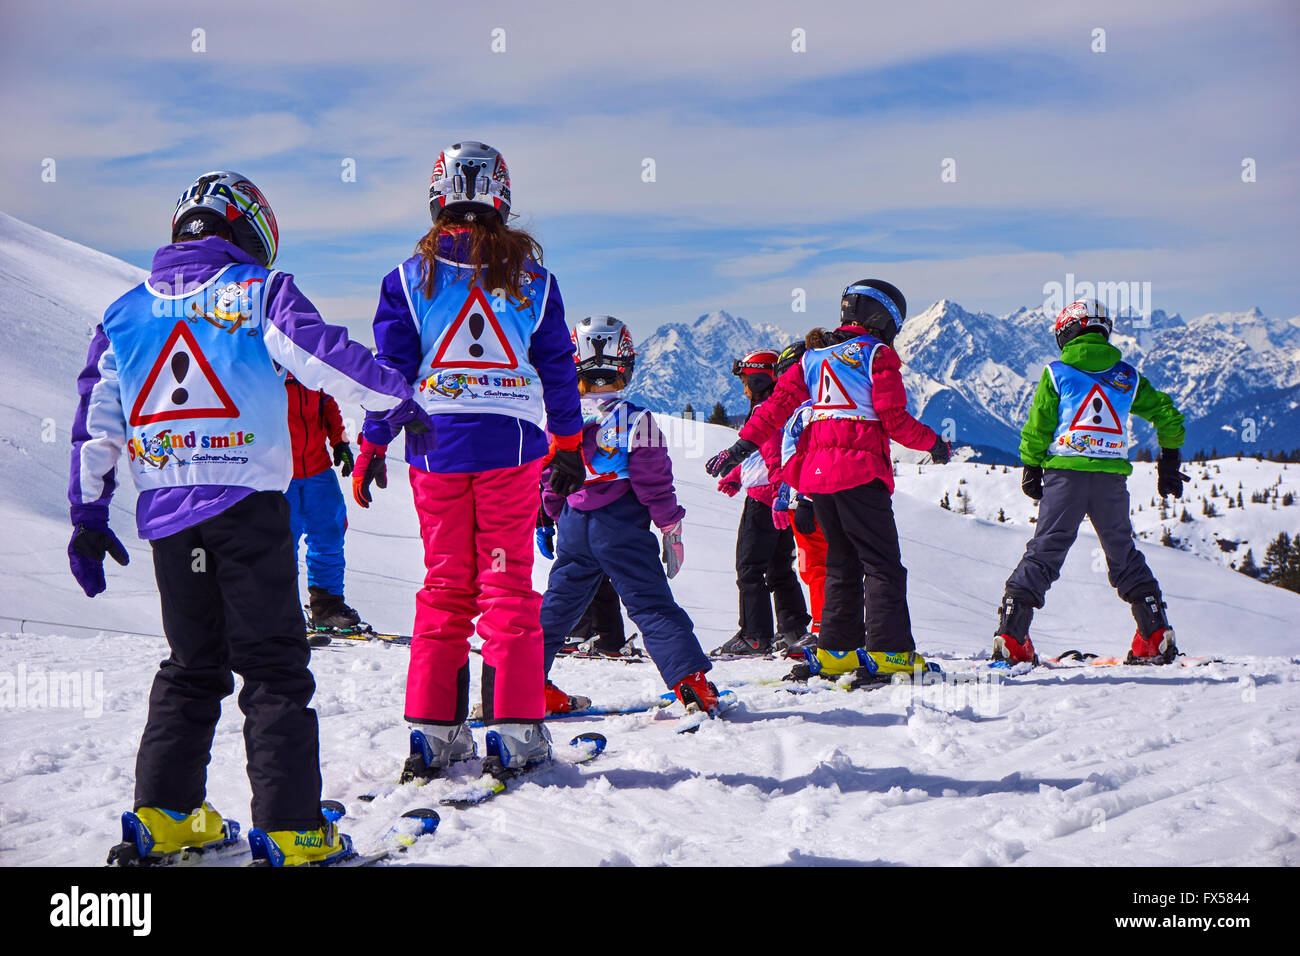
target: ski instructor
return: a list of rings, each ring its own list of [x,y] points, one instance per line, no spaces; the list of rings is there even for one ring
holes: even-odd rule
[[[342,329],[327,325],[288,274],[270,270],[279,246],[276,219],[263,194],[244,175],[217,170],[199,177],[180,197],[172,218],[171,242],[155,252],[150,277],[109,306],[94,335],[78,387],[69,494],[74,530],[68,551],[72,573],[89,597],[105,591],[104,555],[126,565],[126,550],[107,524],[118,459],[124,451],[139,494],[136,513],[138,535],[151,543],[169,655],[155,675],[137,761],[133,823],[141,856],[165,856],[187,846],[219,844],[236,832],[205,803],[206,770],[221,700],[233,690],[232,670],[241,676],[255,853],[275,864],[322,863],[351,855],[350,841],[321,817],[317,717],[308,705],[315,688],[298,593],[286,490],[293,473],[284,368],[310,388],[323,388],[361,405],[392,427],[424,432],[430,426],[402,376],[378,363]]]

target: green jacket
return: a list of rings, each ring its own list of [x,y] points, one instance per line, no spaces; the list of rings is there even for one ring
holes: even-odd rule
[[[1021,434],[1020,457],[1025,465],[1081,471],[1105,472],[1128,475],[1133,472],[1128,460],[1070,456],[1047,455],[1058,424],[1059,397],[1048,369],[1044,369],[1028,417]],[[1169,395],[1154,388],[1144,376],[1139,376],[1139,383],[1131,409],[1132,413],[1152,423],[1156,429],[1160,448],[1180,448],[1185,440],[1184,417],[1175,407]],[[1098,333],[1086,333],[1069,342],[1062,351],[1061,361],[1083,371],[1098,372],[1107,370],[1122,359],[1122,354]]]

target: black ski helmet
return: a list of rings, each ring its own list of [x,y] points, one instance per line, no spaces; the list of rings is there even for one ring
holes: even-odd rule
[[[808,348],[803,341],[796,341],[782,350],[779,355],[775,371],[778,380],[792,366],[800,361]]]
[[[875,279],[864,279],[854,283],[844,290],[841,300],[840,325],[858,325],[890,345],[901,328],[906,316],[906,301],[900,290],[890,283]]]

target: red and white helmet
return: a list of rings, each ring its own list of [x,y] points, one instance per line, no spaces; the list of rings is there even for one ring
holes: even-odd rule
[[[774,378],[776,366],[779,360],[779,354],[771,350],[756,350],[748,353],[741,358],[733,361],[732,371],[733,375],[744,377],[752,374],[763,373]]]
[[[217,170],[203,175],[188,187],[177,202],[172,219],[172,241],[176,241],[183,235],[215,234],[227,238],[268,269],[274,261],[278,250],[278,227],[273,211],[261,192],[249,179],[236,172]]]
[[[496,213],[504,224],[508,216],[511,203],[509,170],[503,157],[497,150],[481,142],[465,141],[454,144],[440,153],[432,172],[429,193],[431,216],[435,222],[444,214],[462,215],[469,220],[480,214]]]
[[[579,376],[595,385],[613,384],[620,375],[625,382],[630,378],[635,364],[635,351],[631,334],[625,323],[611,315],[587,316],[574,327],[571,337],[574,347],[574,356]]]
[[[1063,348],[1070,340],[1087,332],[1098,332],[1108,339],[1113,329],[1113,323],[1104,304],[1094,299],[1075,301],[1064,308],[1057,316],[1054,327],[1054,333],[1059,348]]]

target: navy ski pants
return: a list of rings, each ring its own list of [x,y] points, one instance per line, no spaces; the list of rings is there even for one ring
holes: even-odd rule
[[[630,492],[599,509],[581,511],[566,505],[557,520],[557,549],[541,611],[547,674],[564,642],[596,594],[604,574],[609,576],[633,623],[639,628],[647,651],[670,689],[691,673],[710,670],[710,662],[699,645],[690,617],[674,600],[662,565],[659,537],[651,530],[649,512]]]

